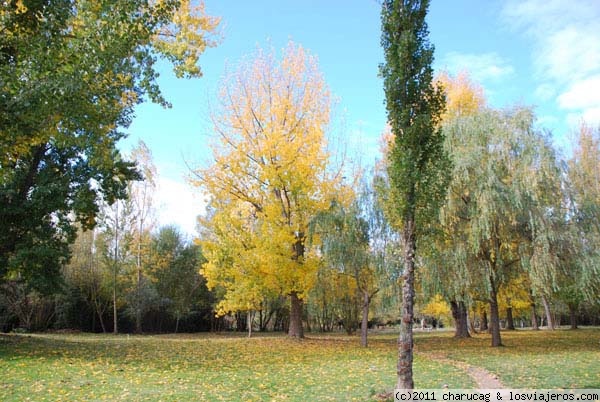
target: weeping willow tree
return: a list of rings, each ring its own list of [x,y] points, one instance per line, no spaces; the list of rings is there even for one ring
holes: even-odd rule
[[[326,264],[326,269],[333,270],[338,273],[352,278],[358,298],[362,300],[360,304],[362,313],[361,324],[361,346],[367,347],[368,315],[372,297],[380,290],[376,286],[375,275],[369,249],[369,221],[362,216],[358,202],[354,202],[349,208],[337,203],[332,203],[330,209],[318,214],[313,221],[313,232],[318,233],[321,240],[321,248]]]
[[[568,163],[567,187],[570,225],[573,242],[573,252],[565,263],[559,296],[567,305],[570,311],[572,329],[577,328],[576,313],[580,303],[585,302],[596,304],[600,304],[600,255],[597,245],[600,241],[600,127],[595,129],[583,123],[579,129],[577,140],[572,157]]]
[[[468,306],[475,299],[479,298],[477,285],[481,281],[470,274],[468,268],[473,262],[468,260],[474,258],[468,253],[466,233],[456,229],[453,221],[443,221],[435,225],[435,230],[429,231],[426,241],[423,242],[422,267],[420,276],[422,288],[426,297],[433,297],[441,294],[450,304],[455,325],[455,338],[465,338],[470,336],[468,326]],[[482,87],[472,80],[467,72],[462,72],[455,76],[443,72],[435,79],[442,87],[446,97],[446,109],[442,116],[442,125],[449,124],[454,120],[476,115],[485,107],[486,101],[484,92]],[[452,192],[446,196],[451,199],[457,195]]]
[[[492,335],[492,346],[502,346],[499,321],[498,294],[501,286],[505,285],[520,272],[526,272],[539,289],[544,289],[556,281],[556,273],[560,269],[559,248],[563,243],[556,225],[562,220],[560,177],[554,153],[546,136],[533,129],[534,116],[530,110],[519,108],[509,111],[484,110],[474,115],[455,119],[445,125],[446,145],[454,164],[447,199],[441,214],[442,224],[449,230],[458,235],[447,250],[455,253],[453,262],[472,283],[481,283],[482,293],[490,308],[490,327]]]

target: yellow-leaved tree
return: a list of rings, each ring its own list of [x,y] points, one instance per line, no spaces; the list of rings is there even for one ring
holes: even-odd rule
[[[445,71],[441,72],[436,78],[436,82],[442,86],[446,97],[446,107],[445,111],[442,115],[442,121],[447,121],[454,118],[469,116],[473,115],[484,107],[486,103],[484,91],[482,87],[471,79],[468,71],[464,70],[454,76]]]
[[[246,60],[224,80],[219,95],[219,108],[212,116],[217,141],[212,145],[214,162],[210,167],[196,171],[194,182],[210,195],[210,210],[207,218],[201,220],[204,234],[200,240],[207,260],[202,269],[209,288],[218,287],[224,291],[224,298],[218,308],[218,313],[258,309],[261,299],[270,294],[289,295],[291,302],[289,336],[303,338],[302,315],[303,299],[314,283],[318,264],[317,256],[309,250],[306,241],[309,222],[315,214],[328,208],[333,196],[345,198],[341,185],[341,175],[332,173],[329,168],[325,134],[329,123],[330,94],[314,58],[301,47],[290,43],[283,51],[283,57],[279,62],[273,52],[258,49],[254,57]]]

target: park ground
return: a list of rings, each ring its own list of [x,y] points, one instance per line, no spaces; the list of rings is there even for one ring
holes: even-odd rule
[[[288,339],[281,334],[259,334],[249,339],[236,334],[204,334],[144,336],[81,334],[20,334],[0,335],[0,401],[62,401],[85,400],[151,401],[377,401],[393,389],[395,383],[396,333],[371,333],[368,349],[360,348],[358,337],[312,334],[302,341]],[[600,328],[584,328],[577,330],[536,331],[522,330],[501,333],[505,347],[491,348],[488,334],[479,334],[470,339],[454,339],[451,332],[416,333],[415,383],[417,388],[471,388],[480,386],[482,380],[494,379],[504,386],[514,388],[600,388]]]

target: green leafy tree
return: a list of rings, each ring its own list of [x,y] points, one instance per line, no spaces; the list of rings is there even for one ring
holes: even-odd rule
[[[452,177],[447,198],[441,214],[441,222],[445,232],[451,233],[450,241],[441,244],[442,255],[452,254],[451,262],[469,284],[480,284],[477,290],[470,287],[471,297],[489,303],[492,346],[501,346],[499,318],[499,290],[525,272],[538,289],[543,289],[555,282],[556,273],[560,268],[559,258],[566,243],[561,235],[560,226],[564,216],[561,210],[561,195],[559,175],[553,150],[546,136],[532,128],[534,115],[528,109],[518,108],[508,111],[483,110],[471,116],[462,117],[446,122],[444,129],[447,140],[446,146],[453,159]]]
[[[75,241],[71,246],[71,251],[72,257],[67,265],[63,267],[62,271],[65,283],[69,286],[77,289],[98,319],[102,330],[105,334],[107,330],[104,318],[107,311],[110,305],[112,295],[111,291],[112,285],[112,277],[111,272],[106,265],[102,263],[101,253],[103,236],[97,229],[84,231],[80,230]]]
[[[0,279],[22,278],[38,288],[49,291],[55,289],[60,267],[69,257],[69,245],[75,238],[77,221],[85,228],[94,227],[101,200],[111,203],[126,196],[127,182],[139,178],[133,164],[123,159],[115,145],[124,135],[121,129],[131,124],[135,105],[147,98],[167,106],[156,81],[155,61],[161,56],[172,62],[177,76],[196,77],[202,74],[196,62],[205,48],[215,44],[211,37],[219,21],[204,14],[203,3],[193,8],[189,0],[93,0],[11,0],[0,2],[0,159]]]
[[[199,267],[204,261],[200,248],[196,245],[187,243],[181,234],[175,227],[166,226],[161,228],[153,238],[151,244],[151,252],[149,264],[149,273],[159,296],[167,301],[167,308],[175,319],[175,326],[174,331],[178,332],[181,318],[190,312],[193,306],[198,302],[199,296],[208,296],[204,278],[199,273]]]
[[[350,277],[354,282],[352,287],[354,295],[350,294],[350,299],[359,299],[362,311],[361,328],[361,344],[363,348],[367,346],[368,315],[372,297],[379,291],[376,287],[375,274],[369,252],[369,230],[368,221],[360,216],[360,208],[357,202],[346,208],[338,203],[334,202],[327,211],[317,214],[313,221],[314,230],[318,235],[321,241],[321,249],[325,261],[326,269],[331,269],[340,274]]]
[[[404,260],[402,308],[399,343],[398,374],[397,389],[414,389],[413,372],[413,319],[415,263],[417,239],[437,216],[438,209],[444,198],[447,181],[445,174],[448,170],[449,162],[443,147],[444,139],[439,127],[441,115],[444,109],[444,94],[440,87],[434,86],[432,65],[434,48],[429,42],[427,25],[425,19],[429,4],[428,0],[385,0],[382,5],[382,36],[381,41],[386,62],[380,66],[380,73],[384,80],[385,102],[393,139],[387,156],[389,184],[388,209],[393,224],[401,231],[404,245]]]
[[[569,309],[571,320],[571,326],[574,330],[577,326],[577,311],[582,303],[598,304],[600,292],[600,255],[597,245],[600,239],[600,128],[593,128],[583,122],[580,127],[572,156],[568,162],[567,181],[564,185],[567,189],[569,212],[569,226],[573,247],[565,262],[565,266],[562,272],[561,288],[558,293],[559,298],[564,301]]]

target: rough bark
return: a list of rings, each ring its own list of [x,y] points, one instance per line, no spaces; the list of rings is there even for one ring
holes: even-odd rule
[[[414,389],[413,370],[413,329],[414,307],[414,276],[415,262],[416,240],[414,230],[414,219],[407,219],[404,230],[405,258],[402,293],[402,309],[400,325],[400,332],[398,344],[399,355],[397,367],[397,389]]]
[[[555,325],[553,317],[551,312],[550,305],[545,295],[542,295],[541,297],[544,308],[545,313],[547,322],[547,328],[551,330],[555,330]]]
[[[304,338],[303,328],[302,321],[302,316],[303,300],[299,298],[297,292],[292,292],[290,295],[291,306],[290,311],[290,319],[289,323],[288,336],[293,338],[297,338],[299,339]]]
[[[450,303],[452,314],[454,320],[455,326],[455,338],[466,338],[470,337],[468,326],[468,317],[466,304],[462,301],[454,301],[453,299]]]
[[[490,298],[489,302],[490,306],[490,329],[492,337],[492,341],[491,346],[496,347],[502,346],[500,331],[500,327],[499,310],[497,298],[497,292],[492,283],[492,289],[490,293]]]
[[[507,315],[507,325],[506,329],[509,330],[515,330],[514,321],[512,311],[512,307],[507,307],[506,313]]]

